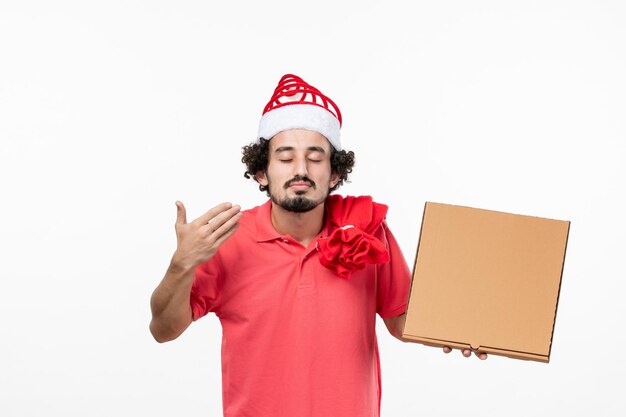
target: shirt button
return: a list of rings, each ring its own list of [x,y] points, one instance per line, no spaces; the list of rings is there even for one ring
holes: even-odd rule
[[[289,243],[289,240],[287,239],[283,239],[284,244],[285,243]]]

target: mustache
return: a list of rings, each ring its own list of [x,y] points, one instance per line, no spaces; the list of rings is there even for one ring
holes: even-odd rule
[[[285,183],[284,188],[286,189],[290,187],[294,182],[305,182],[309,184],[312,188],[315,188],[316,186],[315,182],[309,178],[305,176],[301,176],[297,175]]]

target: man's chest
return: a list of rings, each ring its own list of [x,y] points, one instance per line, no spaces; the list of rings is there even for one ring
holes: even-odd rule
[[[332,271],[321,264],[316,250],[306,250],[290,242],[275,241],[253,246],[247,254],[242,250],[230,254],[231,259],[225,259],[225,268],[223,280],[223,305],[222,312],[228,314],[229,311],[238,315],[259,314],[292,314],[300,309],[336,309],[342,306],[352,310],[354,305],[366,309],[375,308],[376,288],[376,268],[371,266],[356,272],[348,279],[341,278]]]

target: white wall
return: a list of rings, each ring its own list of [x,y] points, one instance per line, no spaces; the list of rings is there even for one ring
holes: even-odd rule
[[[620,384],[624,371],[624,241],[626,237],[624,188],[626,149],[626,4],[620,1],[587,1],[290,2],[124,1],[2,1],[0,8],[0,410],[2,416],[221,415],[220,326],[214,315],[195,323],[179,340],[159,346],[148,333],[149,296],[163,275],[175,246],[175,199],[183,200],[192,219],[225,199],[250,208],[266,199],[243,175],[239,148],[253,139],[261,111],[282,73],[295,72],[333,97],[344,113],[343,144],[358,155],[352,183],[341,189],[344,194],[369,194],[391,206],[388,219],[410,264],[414,255],[424,201],[437,201],[572,221],[550,365],[493,357],[484,362],[393,339],[378,319],[383,378],[383,416],[526,415],[626,415]]]

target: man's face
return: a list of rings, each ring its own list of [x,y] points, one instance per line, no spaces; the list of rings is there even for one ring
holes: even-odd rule
[[[304,212],[309,211],[325,201],[330,189],[336,185],[338,181],[337,175],[332,175],[330,162],[331,146],[327,139],[319,133],[302,129],[293,129],[278,133],[269,142],[269,160],[267,171],[256,174],[260,184],[268,186],[268,190],[272,201],[287,210],[294,212]]]

